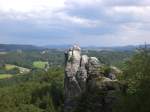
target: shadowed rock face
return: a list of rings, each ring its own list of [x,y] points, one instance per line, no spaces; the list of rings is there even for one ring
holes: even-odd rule
[[[77,103],[75,99],[75,98],[79,96],[86,91],[95,87],[99,89],[100,90],[104,90],[104,89],[108,91],[111,90],[116,90],[119,88],[116,82],[116,81],[104,76],[104,75],[100,73],[98,68],[101,66],[98,59],[95,57],[89,57],[86,55],[81,55],[81,50],[79,46],[78,45],[74,45],[73,47],[68,50],[65,54],[65,79],[64,83],[65,91],[65,96],[64,111],[66,112],[70,112],[76,107]],[[106,112],[112,112],[107,110]],[[104,112],[106,111],[101,111]]]

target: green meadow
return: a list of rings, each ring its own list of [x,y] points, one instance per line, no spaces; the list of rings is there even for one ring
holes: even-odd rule
[[[49,62],[43,61],[34,61],[33,63],[33,67],[41,69],[44,69],[45,67],[48,63]]]
[[[0,79],[3,79],[10,78],[14,75],[8,74],[0,74]]]

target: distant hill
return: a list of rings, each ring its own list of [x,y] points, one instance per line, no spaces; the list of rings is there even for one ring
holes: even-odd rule
[[[25,45],[11,44],[0,44],[0,49],[1,53],[3,51],[10,51],[23,50],[27,51],[28,50],[41,50],[44,48],[40,47],[39,47],[31,45]]]
[[[110,51],[127,51],[125,50],[130,51],[134,50],[139,46],[122,46],[110,47],[106,47],[92,46],[83,46],[85,47],[81,46],[82,49],[85,50],[90,50],[103,51],[101,50]],[[44,48],[53,49],[66,49],[71,47],[73,45],[46,45],[48,46],[44,46]]]
[[[53,49],[62,50],[70,48],[71,45],[64,45],[66,44],[62,45],[50,45],[39,47],[40,46],[28,45],[10,44],[0,44],[0,52],[6,51],[10,51],[23,50],[27,51],[30,50],[40,50],[49,49]],[[82,47],[82,46],[80,47],[84,50],[88,50],[103,51],[134,51],[138,48],[140,47],[144,47],[144,45],[137,45],[133,46],[135,45],[132,45],[128,46],[120,46],[110,47],[106,47],[90,46],[86,46]],[[147,47],[150,48],[150,44],[148,44]]]
[[[91,46],[87,47],[83,47],[86,51],[86,49],[90,50],[101,51],[134,51],[138,48],[142,48],[146,46],[144,45],[137,45],[133,46],[135,45],[131,45],[129,46],[123,46],[109,47],[97,47]],[[147,48],[150,48],[150,44],[149,45],[148,43]]]
[[[55,49],[64,49],[69,48],[73,45],[69,45],[65,44],[63,45],[48,45],[44,46],[44,48]]]

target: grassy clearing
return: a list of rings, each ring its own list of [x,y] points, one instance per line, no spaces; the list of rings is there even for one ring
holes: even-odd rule
[[[6,52],[0,52],[0,55],[4,55],[8,53]]]
[[[45,67],[48,63],[49,62],[41,61],[34,61],[33,64],[34,67],[37,68],[44,69]]]
[[[14,75],[8,74],[0,74],[0,79],[3,79],[10,78]]]
[[[13,70],[14,68],[18,68],[20,72],[20,74],[25,74],[30,72],[30,69],[22,67],[21,67],[14,65],[9,64],[5,64],[5,70],[9,71],[7,70]]]
[[[9,64],[5,64],[5,69],[7,70],[11,70],[17,67],[14,65]]]

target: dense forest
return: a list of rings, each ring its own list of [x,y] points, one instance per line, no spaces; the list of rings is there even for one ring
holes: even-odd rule
[[[0,105],[0,112],[54,112],[61,111],[63,107],[63,69],[59,68],[51,68],[48,72],[40,71],[34,71],[34,73],[28,74],[21,76],[17,76],[12,78],[0,80]]]
[[[18,51],[9,51],[5,53],[0,54],[0,70],[5,72],[4,73],[0,73],[0,77],[5,74],[13,74],[13,77],[8,77],[0,79],[0,112],[62,112],[64,104],[64,73],[64,50],[48,49],[49,50],[44,50]],[[95,51],[89,50],[88,53],[86,49],[84,52],[89,55],[98,57],[102,64],[106,64],[106,67],[110,66],[116,66],[123,72],[119,77],[118,75],[119,80],[127,86],[126,92],[122,93],[116,93],[118,97],[118,100],[114,106],[113,111],[116,112],[150,112],[150,106],[149,108],[150,100],[150,89],[149,91],[150,83],[150,52],[149,48],[141,48],[134,51]],[[85,108],[86,112],[90,112],[95,111],[89,107],[94,107],[95,103],[98,97],[95,90],[95,96],[89,98],[89,97],[84,96],[82,103],[86,103],[81,107],[77,107],[76,112],[80,112],[80,108]],[[33,66],[35,61],[45,62],[49,62],[49,67],[46,71],[45,68]],[[18,71],[17,67],[23,67],[31,70],[31,71],[21,75]],[[10,71],[5,68],[8,64],[16,66]]]
[[[127,92],[123,94],[120,94],[120,99],[118,103],[116,104],[116,108],[114,108],[114,112],[150,112],[150,106],[149,108],[150,100],[150,64],[150,49],[145,46],[145,48],[140,48],[136,54],[129,60],[126,63],[124,67],[123,74],[121,81],[126,83],[128,86]]]

